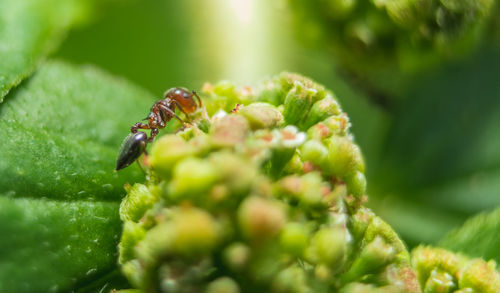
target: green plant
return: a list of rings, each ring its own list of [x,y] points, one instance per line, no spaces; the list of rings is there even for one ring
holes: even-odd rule
[[[141,118],[142,110],[151,106],[154,95],[125,80],[114,77],[92,66],[76,66],[60,60],[45,61],[72,25],[88,20],[94,13],[95,3],[87,1],[1,1],[0,6],[0,122],[4,134],[0,149],[0,236],[0,292],[97,292],[130,287],[117,266],[117,247],[122,229],[119,212],[125,182],[143,182],[143,176],[137,167],[131,167],[118,174],[111,172],[121,139],[129,132],[130,123]],[[280,284],[287,284],[290,279],[311,286],[341,288],[349,292],[381,291],[376,286],[392,282],[384,272],[394,269],[397,273],[409,266],[409,253],[391,228],[361,204],[365,188],[364,171],[360,164],[350,165],[350,159],[359,163],[359,152],[345,132],[329,142],[350,154],[346,157],[336,155],[327,149],[326,159],[336,164],[327,168],[324,174],[313,173],[304,174],[297,156],[291,156],[296,164],[279,165],[291,154],[284,150],[260,145],[257,150],[271,150],[271,162],[263,165],[243,164],[275,189],[263,200],[273,202],[271,210],[278,211],[294,200],[301,203],[279,213],[289,220],[291,216],[316,212],[326,218],[347,217],[350,233],[366,244],[356,245],[340,241],[339,249],[331,250],[322,243],[345,238],[345,231],[319,229],[329,223],[324,218],[316,219],[312,244],[304,240],[301,220],[295,225],[274,226],[263,232],[242,220],[235,220],[234,225],[248,236],[240,238],[227,237],[228,241],[241,240],[243,245],[231,250],[237,257],[249,245],[251,237],[261,237],[278,232],[284,239],[277,249],[286,249],[284,256],[301,252],[302,245],[312,246],[314,267],[307,270],[290,260],[282,262],[277,270],[283,273],[264,284],[285,290]],[[200,120],[199,131],[187,130],[178,136],[167,136],[157,144],[168,142],[168,149],[185,140],[189,145],[198,140],[201,144],[168,152],[157,165],[158,178],[147,181],[148,187],[139,184],[127,187],[128,196],[121,209],[126,221],[123,245],[122,262],[129,263],[138,257],[150,256],[142,250],[137,256],[132,248],[145,228],[132,223],[140,221],[143,211],[149,216],[162,216],[162,208],[168,206],[174,210],[171,220],[162,219],[161,228],[170,231],[184,221],[175,221],[185,216],[205,224],[217,209],[213,206],[185,208],[176,201],[156,203],[157,199],[166,197],[164,184],[179,200],[186,196],[195,203],[206,204],[189,188],[210,188],[217,199],[230,186],[232,195],[239,187],[240,182],[214,176],[209,158],[231,162],[223,157],[216,158],[212,140],[206,150],[202,136],[213,138],[217,128],[206,120]],[[311,88],[327,93],[318,85],[296,75],[290,79],[283,77],[270,80],[271,89],[243,93],[227,83],[205,88],[204,97],[210,117],[220,108],[231,111],[236,101],[245,105],[237,114],[227,115],[248,123],[248,136],[274,125],[277,131],[283,127],[278,118],[283,115],[285,124],[297,125],[299,132],[308,133],[307,141],[299,147],[302,157],[321,166],[326,145],[314,141],[316,119],[323,120],[329,115],[338,115],[340,110],[329,98],[313,106],[309,115],[302,109],[313,105],[312,101],[287,106],[283,96],[290,88],[279,87],[294,79],[306,83],[305,96],[312,94]],[[469,256],[498,259],[498,253],[490,241],[495,241],[496,213],[474,220],[442,242],[443,247],[463,252],[468,257],[449,254],[449,259],[461,259],[454,271],[468,272],[469,267],[482,269],[465,280],[476,280],[483,276],[490,276],[489,285],[495,286],[494,264],[476,260],[470,260]],[[417,275],[435,271],[458,287],[485,288],[482,284],[465,281],[463,275],[451,275],[451,280],[435,262],[423,260],[427,265],[423,271],[416,270]],[[352,208],[339,212],[326,212],[323,201],[318,202],[317,193],[305,191],[337,187],[339,194],[328,203]],[[193,251],[197,253],[217,252],[222,244],[210,240],[211,236],[219,237],[218,231],[203,234]],[[208,286],[210,291],[223,287],[235,290],[234,280],[222,278]],[[172,165],[165,164],[171,154],[189,157],[170,175]],[[141,286],[151,275],[138,278],[134,267],[125,264],[125,269],[131,280]],[[241,218],[248,218],[253,206],[263,203],[242,192],[239,201],[248,200],[249,213],[241,212]],[[242,138],[220,135],[219,149],[233,149],[228,144]],[[373,228],[373,238],[355,234],[364,227],[349,226],[355,223]],[[192,186],[186,169],[198,171],[194,175],[208,180]],[[287,185],[298,182],[313,186],[296,193],[290,191]],[[346,117],[330,120],[328,127],[346,126]],[[338,259],[342,254],[342,270],[331,274],[331,267]],[[369,264],[373,257],[384,260],[384,268],[374,268]],[[181,250],[173,250],[182,259],[190,245],[181,246]],[[372,271],[380,278],[376,282],[365,275]],[[172,132],[179,126],[173,122],[165,132]],[[252,274],[240,274],[242,280],[251,280]],[[132,194],[139,194],[140,200],[133,205]],[[164,179],[179,175],[175,184]],[[249,104],[258,100],[276,105]],[[490,237],[471,240],[473,236],[485,234]],[[239,161],[250,158],[230,153]],[[427,283],[423,276],[418,285],[425,288]],[[416,284],[409,273],[406,284]],[[239,206],[237,201],[228,203],[229,208]],[[367,216],[358,222],[355,216],[360,214]],[[333,182],[327,181],[330,176],[341,178]],[[356,283],[361,275],[365,284]],[[237,279],[237,274],[229,274],[229,278]],[[324,105],[333,112],[324,112]],[[160,211],[151,208],[154,202]],[[414,220],[409,227],[419,225]],[[478,156],[468,158],[475,162]],[[152,152],[152,165],[156,157]],[[394,260],[394,250],[399,258]],[[214,182],[221,186],[214,189]],[[148,273],[156,271],[148,267]],[[162,262],[152,259],[153,264]],[[220,226],[217,218],[214,225]]]
[[[346,0],[302,1],[288,0],[295,19],[297,34],[308,45],[327,46],[346,71],[356,79],[363,79],[359,86],[368,90],[373,94],[388,94],[392,97],[400,97],[402,92],[413,83],[417,72],[426,72],[447,61],[459,59],[477,47],[487,32],[487,28],[494,13],[495,1],[489,0],[476,0],[472,1],[450,0],[445,1],[433,0],[422,0],[416,1],[406,0],[384,1],[372,0],[368,1]]]

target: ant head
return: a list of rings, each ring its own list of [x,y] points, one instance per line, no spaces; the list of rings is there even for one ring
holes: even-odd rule
[[[196,94],[184,88],[178,87],[174,88],[172,88],[168,90],[165,94],[165,98],[169,98],[177,102],[182,108],[185,112],[190,113],[194,112],[199,107],[197,106],[201,106],[201,102],[197,96],[195,97],[197,97],[199,101],[199,105],[197,105],[196,100],[195,102],[194,98]]]
[[[140,155],[145,152],[146,146],[148,141],[146,133],[142,132],[138,132],[136,133],[132,133],[127,136],[122,143],[120,151],[117,160],[116,167],[116,171],[127,167],[140,157]]]

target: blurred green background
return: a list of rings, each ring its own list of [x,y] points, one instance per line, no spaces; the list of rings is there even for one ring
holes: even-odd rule
[[[345,111],[349,114],[357,143],[361,146],[367,162],[369,205],[398,231],[410,246],[420,243],[435,243],[452,228],[460,226],[468,217],[481,211],[490,210],[500,205],[500,52],[494,23],[491,34],[473,51],[462,58],[413,76],[410,83],[405,85],[399,97],[382,104],[357,80],[344,73],[326,46],[309,46],[302,41],[294,25],[293,12],[289,10],[286,1],[243,0],[183,1],[128,1],[107,5],[92,23],[73,29],[54,56],[76,64],[93,64],[116,75],[121,76],[149,90],[159,98],[166,89],[177,85],[197,89],[206,81],[232,80],[241,85],[254,84],[265,77],[285,70],[294,71],[313,78],[335,92]]]

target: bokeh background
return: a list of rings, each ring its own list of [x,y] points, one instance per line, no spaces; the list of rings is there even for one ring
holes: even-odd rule
[[[398,231],[410,246],[420,243],[435,243],[454,227],[458,227],[469,217],[479,212],[491,210],[500,205],[500,55],[497,25],[491,18],[479,40],[458,58],[440,60],[439,64],[408,76],[400,84],[396,74],[376,77],[394,85],[380,87],[354,75],[342,65],[346,61],[333,54],[328,44],[313,41],[305,35],[316,32],[304,28],[307,24],[296,17],[301,1],[271,1],[259,0],[165,1],[146,0],[107,3],[93,21],[72,29],[54,57],[78,64],[92,64],[144,87],[159,98],[166,89],[178,85],[198,90],[205,81],[231,80],[242,86],[255,84],[261,79],[285,70],[298,72],[311,77],[335,92],[344,109],[350,116],[356,141],[362,148],[367,164],[369,205]],[[299,2],[292,8],[289,2]]]

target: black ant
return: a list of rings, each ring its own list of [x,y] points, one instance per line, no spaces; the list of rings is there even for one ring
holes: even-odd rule
[[[127,167],[140,157],[140,155],[145,152],[147,144],[153,141],[160,129],[164,128],[171,119],[175,118],[183,124],[185,123],[175,112],[176,107],[185,114],[186,119],[190,121],[188,114],[195,112],[197,109],[202,107],[202,103],[200,98],[195,91],[191,92],[184,88],[176,87],[168,90],[165,94],[163,99],[155,102],[151,108],[150,113],[144,120],[147,120],[147,124],[139,122],[135,124],[131,127],[131,134],[128,135],[123,142],[117,160],[116,171]],[[145,132],[138,132],[138,129],[151,129],[149,139]],[[198,104],[195,103],[194,97],[198,99]]]

